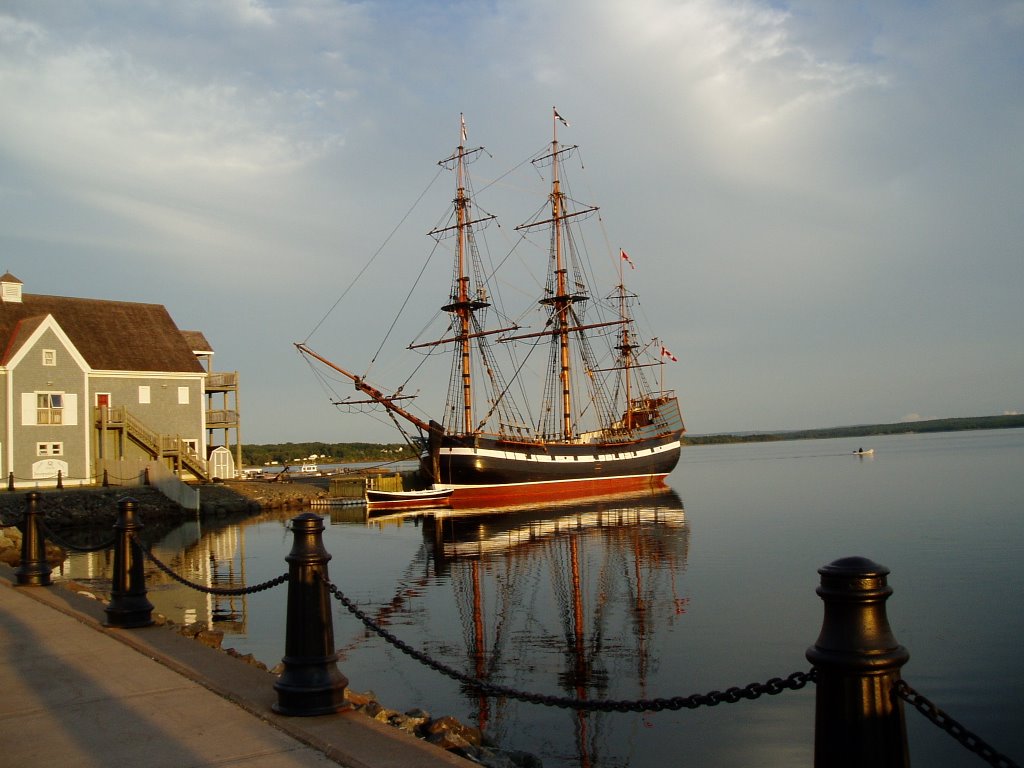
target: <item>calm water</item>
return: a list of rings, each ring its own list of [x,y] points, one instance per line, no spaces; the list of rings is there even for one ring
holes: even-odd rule
[[[891,568],[888,615],[896,637],[912,654],[902,674],[909,683],[1006,754],[1024,760],[1023,690],[1024,582],[1018,565],[1024,552],[1024,430],[686,448],[669,482],[676,492],[629,503],[591,504],[468,518],[408,518],[366,523],[346,511],[331,513],[325,539],[334,583],[396,634],[452,666],[518,688],[563,696],[620,699],[703,693],[809,669],[803,653],[817,638],[822,616],[816,569],[841,556],[863,555]],[[540,754],[546,766],[810,766],[813,758],[813,687],[753,701],[681,713],[584,715],[516,702],[479,699],[364,632],[347,611],[335,603],[335,636],[352,689],[373,691],[391,709],[422,708],[480,723],[497,744]],[[287,514],[219,528],[185,525],[154,548],[159,556],[191,579],[219,585],[259,583],[283,573],[291,539]],[[276,665],[283,654],[284,587],[244,598],[208,598],[150,575],[150,595],[158,611],[176,620],[213,621],[226,633],[224,644]],[[915,765],[975,766],[983,763],[912,710],[906,711],[912,758]],[[104,578],[105,556],[74,556],[64,568],[68,578]],[[873,458],[850,455],[860,445],[876,449]]]

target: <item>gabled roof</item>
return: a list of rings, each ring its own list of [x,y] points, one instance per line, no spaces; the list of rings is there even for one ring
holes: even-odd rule
[[[29,327],[34,328],[49,314],[54,318],[92,369],[155,372],[204,372],[190,345],[163,305],[24,294],[20,303],[0,302],[0,346],[5,364],[28,337]]]

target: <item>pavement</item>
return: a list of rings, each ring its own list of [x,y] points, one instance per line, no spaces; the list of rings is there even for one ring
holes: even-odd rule
[[[471,762],[353,711],[318,717],[284,717],[272,712],[274,677],[267,672],[159,625],[135,630],[103,627],[103,604],[56,583],[50,586],[17,586],[13,570],[0,565],[0,765],[123,766],[145,765],[149,768],[197,768],[203,766],[259,766],[263,768],[290,768],[343,765],[352,768],[466,768]]]

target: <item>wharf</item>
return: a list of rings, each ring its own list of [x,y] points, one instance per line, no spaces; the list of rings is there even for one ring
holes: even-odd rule
[[[133,629],[104,628],[103,604],[55,584],[48,587],[16,586],[12,568],[0,566],[0,725],[5,765],[66,765],[81,766],[146,765],[152,768],[247,766],[278,768],[342,765],[351,768],[464,768],[469,762],[354,711],[319,717],[281,717],[270,709],[276,698],[271,674],[161,626]]]

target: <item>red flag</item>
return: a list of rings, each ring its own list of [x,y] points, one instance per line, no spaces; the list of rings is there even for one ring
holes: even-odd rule
[[[620,254],[622,260],[628,263],[631,269],[635,269],[635,266],[628,255],[624,250],[620,249]]]
[[[661,356],[668,357],[672,362],[678,362],[678,358],[663,345],[661,347]]]

